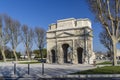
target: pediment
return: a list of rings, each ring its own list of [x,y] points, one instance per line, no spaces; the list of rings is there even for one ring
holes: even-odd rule
[[[74,34],[66,32],[63,32],[55,36],[58,37],[63,37],[74,36]]]

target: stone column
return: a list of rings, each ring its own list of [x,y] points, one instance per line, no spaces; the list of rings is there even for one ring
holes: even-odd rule
[[[48,50],[47,53],[46,63],[49,63],[49,59]]]
[[[47,61],[45,62],[50,63],[50,53],[48,49],[47,54]]]
[[[73,49],[72,62],[74,64],[78,64],[77,57],[77,52],[75,46],[75,40],[73,38],[73,46],[72,44]]]
[[[61,56],[60,58],[61,51],[60,53],[61,49],[60,51],[60,45],[58,43],[57,48],[58,48],[57,53],[57,63],[60,63],[61,58],[60,60]]]
[[[86,28],[84,28],[84,53],[82,61],[83,60],[82,62],[84,63],[88,63],[88,59],[86,58],[88,58],[87,47],[87,37],[86,32],[87,34]]]
[[[56,47],[56,63],[58,63],[58,54],[59,56],[58,51],[58,45],[56,32],[55,33],[55,39],[56,45],[55,43]]]
[[[63,60],[64,56],[63,58],[63,51],[62,46],[63,45],[59,44],[59,54],[58,52],[59,56],[59,59],[58,63],[63,64],[64,62],[64,58]]]

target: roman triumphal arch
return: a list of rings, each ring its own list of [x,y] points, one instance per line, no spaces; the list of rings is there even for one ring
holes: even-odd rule
[[[68,18],[68,19],[59,20],[56,22],[58,23],[52,24],[49,26],[49,30],[47,32],[47,63],[61,63],[59,64],[68,63],[77,64],[81,63],[79,64],[86,63],[91,64],[95,58],[95,56],[93,50],[93,38],[91,24],[90,20],[86,18],[87,19],[81,19]]]

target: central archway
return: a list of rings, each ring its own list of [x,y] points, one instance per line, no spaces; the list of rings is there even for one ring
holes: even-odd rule
[[[64,63],[68,63],[69,62],[68,59],[68,52],[69,44],[63,44],[62,47],[63,51],[63,55]]]

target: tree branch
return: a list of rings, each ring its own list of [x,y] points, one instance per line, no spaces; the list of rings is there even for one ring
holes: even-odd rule
[[[113,20],[114,20],[112,16],[111,17],[110,5],[109,7],[110,3],[109,5],[109,0],[106,0],[108,13],[110,21],[111,21],[112,31],[113,34],[111,35],[115,35],[115,29],[113,24]]]
[[[115,25],[116,29],[116,33],[117,39],[118,37],[119,33],[118,35],[119,31],[118,33],[119,29],[119,18],[118,20],[119,15],[118,17],[119,13],[118,15],[119,9],[119,0],[115,0],[115,6],[116,4],[115,8],[116,6],[115,11],[116,16],[115,20],[116,24],[115,22],[116,27]]]
[[[100,0],[96,0],[98,5],[98,8],[100,12],[99,11],[100,15],[99,16],[100,20],[104,26],[108,33],[111,38],[112,36],[109,29],[108,30],[108,25],[105,21],[102,16],[102,8]]]

